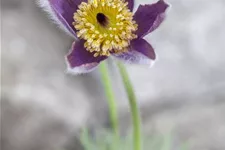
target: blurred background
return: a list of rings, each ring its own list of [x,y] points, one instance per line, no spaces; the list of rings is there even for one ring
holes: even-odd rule
[[[66,68],[64,57],[71,45],[73,39],[58,28],[47,18],[45,13],[37,7],[34,0],[1,0],[1,29],[2,33],[1,58],[1,88],[1,150],[54,150],[64,148],[71,150],[80,150],[77,140],[78,129],[86,125],[95,130],[108,127],[107,105],[98,70],[88,74],[73,76],[65,73]],[[225,150],[225,51],[225,0],[167,0],[172,6],[168,12],[167,18],[160,28],[145,38],[153,45],[158,55],[158,59],[153,68],[149,69],[145,66],[127,65],[130,77],[133,83],[139,101],[145,133],[167,134],[172,131],[175,143],[188,142],[190,150]],[[119,108],[121,132],[131,127],[126,96],[115,66],[111,65],[110,69]],[[138,3],[150,3],[156,1],[150,0],[136,0],[136,8]]]

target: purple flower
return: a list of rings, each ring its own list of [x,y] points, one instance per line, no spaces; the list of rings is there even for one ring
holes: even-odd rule
[[[70,52],[66,57],[66,61],[68,66],[68,71],[76,74],[89,72],[96,68],[100,62],[106,59],[111,55],[126,62],[140,64],[145,64],[151,66],[152,62],[156,59],[156,56],[153,48],[143,37],[157,28],[165,18],[165,12],[169,5],[164,2],[164,0],[160,0],[154,4],[140,5],[135,13],[132,13],[134,4],[134,0],[60,0],[40,0],[40,5],[49,13],[53,20],[57,23],[71,35],[76,39],[73,43]]]

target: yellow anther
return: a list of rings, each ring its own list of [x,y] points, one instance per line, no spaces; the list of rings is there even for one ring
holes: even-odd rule
[[[95,52],[94,57],[97,57],[99,54],[100,53],[96,53]]]
[[[110,45],[110,41],[108,40],[104,43],[108,45],[109,43]]]

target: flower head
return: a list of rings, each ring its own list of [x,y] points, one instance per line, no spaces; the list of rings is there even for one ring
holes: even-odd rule
[[[45,8],[56,22],[76,39],[69,53],[66,57],[69,71],[75,73],[83,73],[88,72],[96,68],[99,63],[107,58],[111,55],[130,63],[144,64],[151,65],[156,58],[154,50],[152,47],[143,37],[157,28],[164,19],[166,10],[169,6],[162,0],[150,5],[140,5],[135,13],[132,13],[134,1],[132,0],[59,0],[40,0],[41,6]]]

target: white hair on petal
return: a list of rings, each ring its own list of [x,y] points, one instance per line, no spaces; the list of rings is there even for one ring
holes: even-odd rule
[[[115,58],[123,61],[130,64],[141,64],[148,65],[150,69],[153,65],[154,65],[155,61],[151,59],[150,59],[144,55],[136,51],[129,51],[127,52],[125,53],[127,54],[114,54]]]
[[[98,63],[92,63],[86,64],[76,67],[72,68],[68,61],[67,57],[65,57],[65,60],[67,68],[66,73],[76,75],[87,73],[88,73],[94,70],[98,65]]]
[[[49,16],[52,21],[59,26],[60,30],[61,29],[71,36],[75,38],[77,38],[72,34],[74,33],[71,33],[59,19],[56,14],[53,10],[51,6],[50,7],[50,3],[49,0],[38,0],[36,1],[39,7],[40,6]]]

